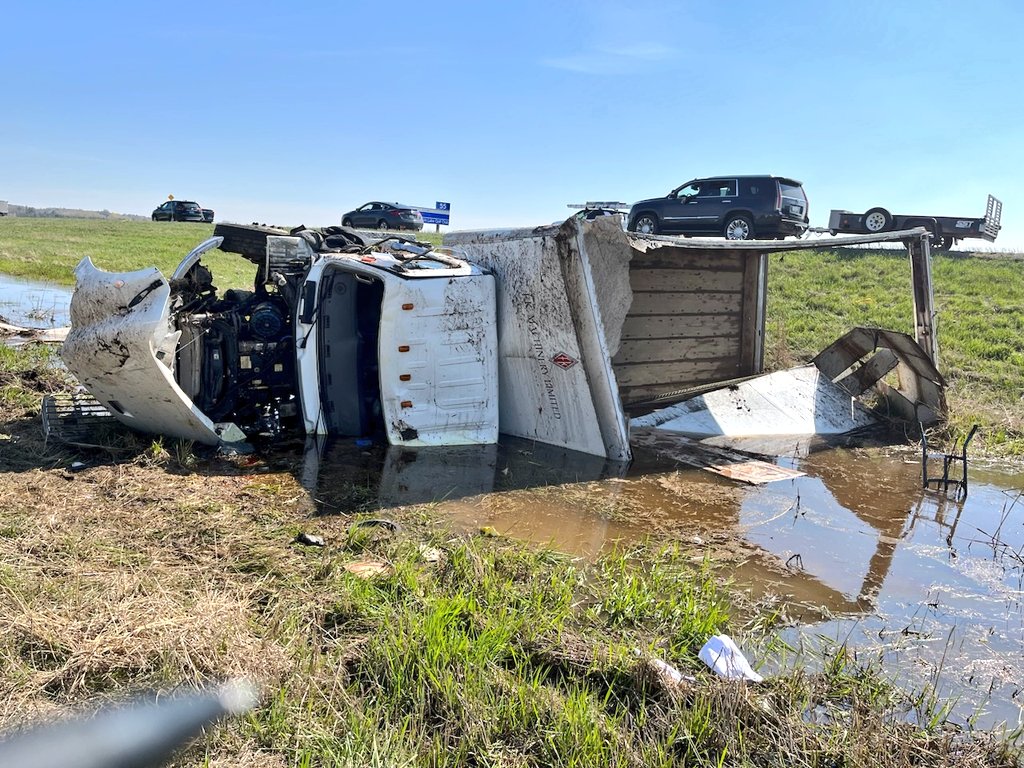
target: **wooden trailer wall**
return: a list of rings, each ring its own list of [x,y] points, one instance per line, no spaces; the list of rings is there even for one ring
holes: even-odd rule
[[[675,401],[671,393],[759,373],[763,370],[763,348],[767,269],[767,257],[763,250],[718,247],[703,243],[628,235],[632,254],[628,274],[633,297],[622,330],[619,348],[612,360],[622,402],[627,407],[658,398],[660,406]]]

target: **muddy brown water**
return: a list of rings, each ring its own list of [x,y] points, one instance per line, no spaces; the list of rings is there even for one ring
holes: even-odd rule
[[[940,704],[948,704],[953,720],[983,727],[1019,726],[1024,704],[1024,470],[970,463],[968,498],[960,503],[944,493],[922,490],[920,458],[915,451],[888,449],[832,449],[776,462],[806,473],[803,477],[752,487],[640,454],[629,467],[504,437],[500,446],[414,450],[339,443],[307,462],[305,479],[325,513],[433,502],[437,513],[465,531],[492,528],[498,533],[591,559],[609,548],[648,538],[682,541],[700,556],[708,554],[735,586],[782,620],[772,652],[759,661],[763,674],[820,661],[821,652],[845,644],[865,661],[878,659],[895,680],[933,693]]]

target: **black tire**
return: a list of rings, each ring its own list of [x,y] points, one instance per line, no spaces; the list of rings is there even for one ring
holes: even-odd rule
[[[381,231],[385,231],[389,230],[389,226],[387,222],[383,220],[379,220],[377,224],[377,229]]]
[[[871,234],[889,230],[892,226],[893,222],[893,218],[890,212],[883,208],[877,207],[868,210],[863,216],[864,229]]]
[[[151,217],[153,222],[159,221],[159,220],[156,214],[152,214],[152,216]]]
[[[656,235],[660,233],[660,226],[659,221],[656,215],[652,213],[642,213],[636,217],[633,223],[632,231],[643,234]]]
[[[353,228],[352,224],[351,219],[347,218],[344,218],[341,226],[349,228]]]
[[[955,238],[949,235],[939,235],[937,236],[933,234],[933,237],[931,245],[932,250],[938,252],[947,253],[951,250],[955,243]]]
[[[260,265],[266,257],[266,240],[269,235],[289,235],[288,231],[282,229],[252,225],[244,225],[220,223],[215,225],[213,234],[224,238],[219,250],[239,254]]]
[[[729,240],[750,240],[755,238],[753,223],[750,217],[745,214],[734,214],[727,217],[723,230],[723,236]]]

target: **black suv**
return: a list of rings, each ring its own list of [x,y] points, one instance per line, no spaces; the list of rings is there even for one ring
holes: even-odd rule
[[[197,203],[190,201],[171,200],[164,203],[156,208],[152,213],[152,221],[185,221],[200,222],[207,221],[203,210]],[[209,221],[213,220],[213,214],[211,210]]]
[[[630,209],[627,230],[648,234],[672,234],[718,236],[736,240],[759,239],[781,239],[788,235],[802,235],[809,225],[807,199],[800,182],[786,178],[771,176],[725,176],[692,180],[671,191],[667,196],[637,202]]]

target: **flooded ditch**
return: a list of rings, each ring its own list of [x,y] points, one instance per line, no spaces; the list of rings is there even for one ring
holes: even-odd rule
[[[66,286],[24,279],[0,274],[0,316],[13,325],[35,329],[67,326],[69,322],[69,307],[72,289]]]
[[[744,486],[699,470],[679,469],[645,453],[626,466],[505,438],[499,446],[420,450],[339,443],[322,456],[308,454],[304,479],[324,513],[427,503],[458,529],[493,532],[592,559],[606,549],[651,537],[685,544],[697,559],[707,556],[732,583],[780,618],[775,651],[761,669],[768,674],[794,664],[814,664],[823,651],[844,644],[868,660],[879,660],[894,678],[918,690],[925,689],[950,708],[954,720],[984,727],[1020,725],[1024,703],[1024,472],[970,465],[970,496],[961,504],[941,493],[922,490],[919,455],[913,451],[885,449],[834,449],[777,462],[807,473],[803,476],[760,486]]]

